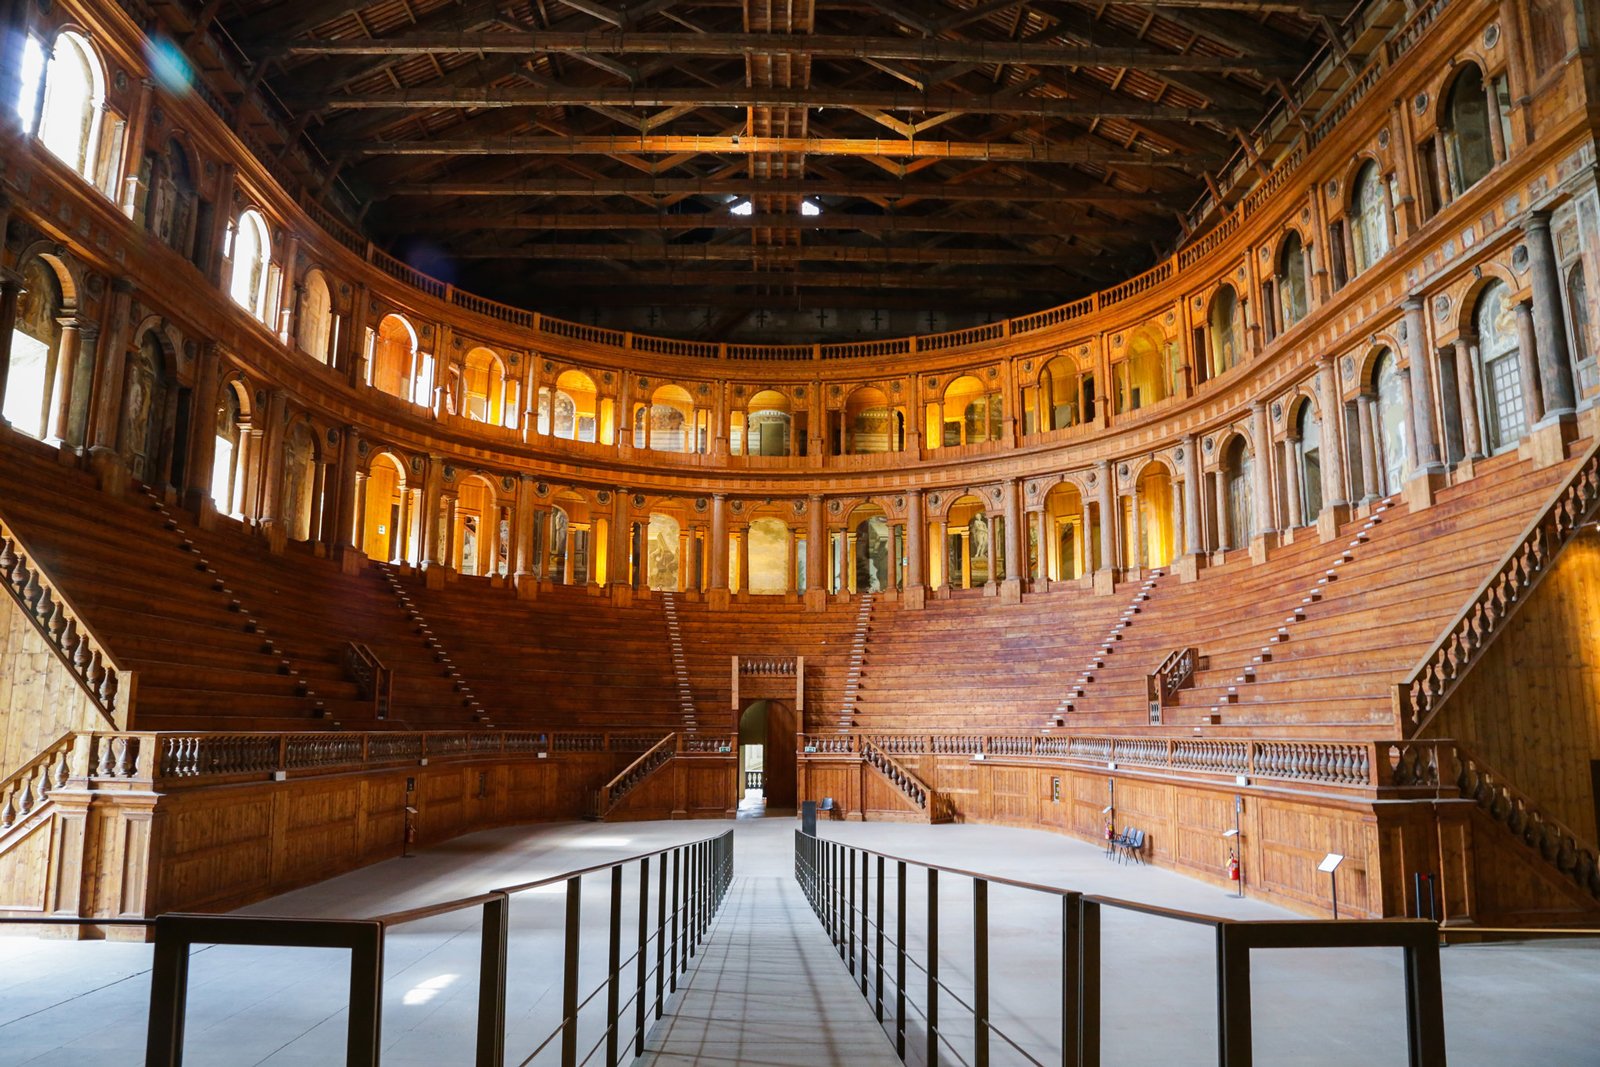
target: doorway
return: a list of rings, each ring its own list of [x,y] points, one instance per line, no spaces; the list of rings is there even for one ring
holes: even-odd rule
[[[759,700],[748,704],[739,718],[739,765],[741,808],[764,806],[770,812],[793,812],[796,802],[796,726],[794,711],[781,701]]]

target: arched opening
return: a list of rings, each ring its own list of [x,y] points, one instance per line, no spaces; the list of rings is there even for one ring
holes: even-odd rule
[[[480,576],[505,573],[509,554],[504,541],[503,520],[494,487],[481,475],[471,475],[460,483],[455,500],[452,555],[459,574]]]
[[[881,508],[875,504],[862,504],[850,514],[846,555],[849,560],[849,591],[853,593],[880,593],[894,589],[898,555],[894,534]]]
[[[1294,454],[1291,458],[1299,467],[1300,513],[1303,525],[1315,523],[1322,509],[1322,464],[1320,419],[1315,415],[1310,400],[1305,400],[1300,405],[1294,420],[1296,439],[1292,442]]]
[[[153,486],[160,486],[166,483],[165,447],[168,427],[169,384],[163,347],[154,332],[146,332],[137,353],[129,362],[126,373],[126,385],[119,434],[119,450],[127,460],[132,477]]]
[[[317,498],[317,441],[312,428],[302,420],[292,426],[286,438],[283,474],[283,515],[288,538],[304,542],[313,538],[313,516],[320,513],[320,502]]]
[[[599,543],[605,521],[592,514],[589,502],[573,490],[565,490],[556,495],[556,506],[551,509],[549,538],[545,541],[548,548],[547,572],[559,583],[571,585],[586,585],[597,579],[594,546]]]
[[[148,154],[143,164],[149,171],[147,182],[148,191],[144,206],[144,223],[150,233],[191,261],[194,257],[196,222],[197,191],[188,154],[176,138],[168,138],[162,151]]]
[[[1514,447],[1525,431],[1526,425],[1524,396],[1520,374],[1519,345],[1514,309],[1509,288],[1497,279],[1483,290],[1474,307],[1473,319],[1478,337],[1478,359],[1485,432],[1490,453],[1496,453]]]
[[[214,413],[214,434],[211,494],[214,505],[218,511],[236,518],[242,518],[244,497],[243,452],[245,409],[240,395],[248,395],[238,381],[223,386],[220,401]]]
[[[1488,104],[1482,72],[1476,64],[1470,62],[1463,65],[1452,84],[1444,108],[1444,133],[1453,195],[1460,195],[1487,175],[1494,165],[1494,153],[1489,124],[1490,120]]]
[[[663,513],[652,513],[649,517],[646,536],[647,542],[645,549],[647,579],[649,588],[660,591],[676,591],[682,589],[683,560],[682,527],[677,519]]]
[[[1164,363],[1164,344],[1159,330],[1141,329],[1128,339],[1125,358],[1112,365],[1112,374],[1115,391],[1115,414],[1128,413],[1164,399],[1169,395]]]
[[[1003,414],[1002,396],[997,392],[990,392],[977,377],[964,375],[956,378],[947,385],[940,402],[930,406],[927,440],[932,447],[955,447],[1000,439]]]
[[[59,282],[53,268],[42,259],[33,258],[24,269],[10,344],[9,373],[4,398],[3,417],[17,431],[41,441],[46,435],[60,377],[58,363],[62,330],[59,320],[62,313],[62,298]]]
[[[1379,495],[1388,495],[1399,491],[1410,465],[1406,444],[1405,420],[1409,417],[1404,404],[1400,369],[1392,353],[1385,348],[1379,355],[1373,366],[1373,383],[1376,399],[1378,424],[1375,435],[1380,454],[1378,458]]]
[[[1236,435],[1230,441],[1223,453],[1221,471],[1225,489],[1224,500],[1226,515],[1224,548],[1238,548],[1248,544],[1253,532],[1252,467],[1253,459],[1251,451],[1243,438]]]
[[[1080,371],[1074,358],[1062,354],[1049,360],[1042,369],[1039,380],[1039,397],[1040,421],[1044,429],[1056,430],[1078,425],[1093,420],[1095,416],[1096,383],[1092,372]]]
[[[635,447],[670,453],[690,453],[695,451],[697,443],[696,412],[692,398],[687,389],[677,385],[662,385],[653,391],[648,409],[640,405],[635,414]]]
[[[1124,566],[1140,568],[1169,566],[1176,554],[1176,496],[1170,471],[1160,462],[1147,463],[1136,483],[1137,514],[1131,517],[1138,521],[1123,524],[1135,549]]]
[[[796,746],[797,715],[786,703],[772,700],[758,700],[747,705],[740,715],[738,728],[739,736],[740,780],[744,793],[751,803],[740,805],[748,808],[760,806],[759,796],[769,811],[792,811],[796,804]]]
[[[416,391],[413,384],[417,368],[417,335],[407,320],[398,314],[388,314],[381,319],[374,338],[368,372],[369,384],[381,392],[411,401]]]
[[[506,416],[515,406],[514,385],[507,377],[504,364],[496,353],[486,348],[478,347],[467,352],[464,363],[462,412],[469,420],[497,425],[511,425]]]
[[[58,36],[44,72],[42,93],[37,98],[38,113],[24,114],[24,122],[31,125],[36,121],[37,137],[50,151],[86,179],[95,181],[102,136],[102,117],[105,101],[105,79],[98,56],[92,45],[80,34],[68,31]]]
[[[268,281],[271,252],[269,231],[262,215],[254,209],[248,209],[240,215],[235,225],[232,237],[232,270],[228,291],[233,300],[260,321],[267,322],[268,308]]]
[[[1306,316],[1308,308],[1306,256],[1302,240],[1298,232],[1291,230],[1285,237],[1277,259],[1276,283],[1282,326],[1286,330]]]
[[[762,390],[752,396],[747,406],[745,416],[745,433],[748,454],[758,456],[785,456],[790,454],[792,422],[790,398],[777,390]]]
[[[1208,311],[1207,319],[1209,326],[1208,336],[1211,378],[1218,376],[1239,363],[1240,354],[1237,336],[1238,301],[1236,293],[1231,285],[1222,284],[1213,296]]]
[[[1364,273],[1390,251],[1391,221],[1382,178],[1376,161],[1369,160],[1360,168],[1352,185],[1349,209],[1353,221],[1351,233],[1355,254],[1356,274]]]
[[[298,319],[296,340],[300,350],[319,362],[329,365],[334,346],[333,329],[332,295],[325,276],[321,270],[313,269],[305,276]]]
[[[983,587],[998,572],[1001,562],[998,557],[998,522],[987,515],[982,501],[975,496],[965,495],[953,502],[947,515],[944,561],[947,585],[957,590]]]
[[[541,389],[540,419],[542,432],[560,439],[592,443],[597,441],[599,432],[599,400],[598,391],[592,379],[582,371],[568,370],[558,376],[553,394]]]
[[[756,595],[781,595],[790,591],[791,532],[789,526],[780,519],[770,517],[753,519],[747,527],[745,553],[748,560],[748,574],[744,591]],[[730,567],[730,575],[735,569]]]
[[[362,518],[361,545],[368,558],[382,561],[415,562],[415,538],[410,535],[410,527],[416,512],[404,465],[398,457],[386,452],[373,457],[364,485],[365,508]]]
[[[1037,549],[1044,553],[1044,574],[1051,580],[1074,580],[1093,570],[1093,561],[1088,554],[1091,550],[1086,534],[1084,504],[1077,486],[1070,482],[1062,482],[1053,487],[1046,496],[1044,507],[1047,542]]]
[[[845,400],[843,438],[835,452],[846,454],[872,454],[903,451],[904,446],[904,419],[892,405],[886,393],[876,387],[862,386],[853,390]]]

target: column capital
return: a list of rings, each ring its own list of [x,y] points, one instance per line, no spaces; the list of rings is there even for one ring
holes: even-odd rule
[[[1407,312],[1421,312],[1424,306],[1424,295],[1418,292],[1414,292],[1409,294],[1401,300],[1400,307]]]
[[[1524,215],[1521,221],[1521,228],[1526,233],[1541,231],[1548,232],[1551,223],[1552,213],[1549,209],[1540,208],[1531,210]]]

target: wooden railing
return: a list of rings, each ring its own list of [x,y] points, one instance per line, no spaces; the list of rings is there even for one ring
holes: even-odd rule
[[[19,535],[0,518],[0,581],[52,650],[100,712],[108,727],[119,729],[118,713],[125,710],[136,690],[136,675],[117,664],[107,645],[94,634],[81,613],[73,607],[67,597],[32,560]]]
[[[355,683],[359,695],[364,699],[373,701],[375,719],[384,720],[388,718],[392,700],[392,673],[378,658],[368,645],[347,641],[343,656],[343,665],[346,676]]]
[[[1150,716],[1152,724],[1159,724],[1161,709],[1171,704],[1176,693],[1181,689],[1191,684],[1199,662],[1198,648],[1186,647],[1171,652],[1147,678],[1147,702],[1150,706]]]
[[[72,765],[77,736],[69,733],[62,736],[0,783],[0,836],[38,811],[48,800],[51,793],[67,784],[68,780],[81,770]]]
[[[1538,806],[1537,802],[1512,785],[1509,780],[1458,742],[1448,739],[1417,739],[1385,745],[1378,761],[1392,787],[1423,792],[1453,791],[1474,802],[1485,813],[1581,889],[1600,900],[1600,848]]]
[[[1255,778],[1339,788],[1376,789],[1383,783],[1377,773],[1379,749],[1394,742],[1227,738],[1139,737],[1063,734],[943,734],[844,733],[800,735],[801,754],[863,756],[868,746],[890,756],[964,756],[969,758],[1022,759],[1103,766],[1123,766],[1182,774]]]
[[[1394,704],[1403,732],[1414,737],[1426,728],[1458,685],[1540,582],[1559,552],[1600,509],[1600,440],[1590,447],[1572,475],[1534,520],[1527,526],[1492,574],[1485,580],[1441,636],[1394,690]]]
[[[796,672],[796,657],[750,656],[736,656],[736,660],[739,674],[749,676],[773,676],[792,677]]]
[[[598,813],[602,815],[614,808],[630,791],[661,767],[670,762],[676,753],[680,736],[676,731],[667,735],[647,750],[598,790]]]
[[[903,796],[919,810],[927,814],[932,822],[944,822],[950,820],[952,812],[949,802],[913,772],[868,740],[862,739],[859,748],[862,759],[900,791]]]

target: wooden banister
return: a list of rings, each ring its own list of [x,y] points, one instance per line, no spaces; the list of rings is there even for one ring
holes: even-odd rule
[[[1592,521],[1600,505],[1600,439],[1591,445],[1565,483],[1558,488],[1538,515],[1526,526],[1501,561],[1417,663],[1393,689],[1393,700],[1401,731],[1410,738],[1427,728],[1447,699],[1541,581],[1554,559],[1585,523]]]
[[[602,815],[611,810],[632,789],[674,758],[680,746],[680,733],[674,732],[668,734],[649,748],[598,790],[598,814]]]
[[[82,768],[73,766],[73,758],[77,745],[77,734],[67,733],[52,743],[0,783],[0,836],[25,820],[47,802],[51,793],[67,784],[69,778],[82,776]]]

